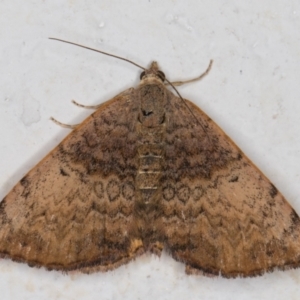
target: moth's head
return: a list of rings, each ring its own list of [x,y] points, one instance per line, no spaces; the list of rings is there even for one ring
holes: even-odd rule
[[[140,76],[140,80],[143,80],[155,78],[163,82],[165,81],[165,74],[161,71],[159,70],[157,62],[153,61],[150,66],[150,68],[143,71]]]

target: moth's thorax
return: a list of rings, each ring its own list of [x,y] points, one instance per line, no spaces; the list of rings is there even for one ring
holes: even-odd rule
[[[138,88],[138,95],[140,106],[139,116],[139,120],[144,126],[149,127],[154,127],[158,126],[163,123],[165,116],[165,107],[167,99],[167,91],[164,85],[160,79],[156,75],[151,74],[144,78],[141,82]]]

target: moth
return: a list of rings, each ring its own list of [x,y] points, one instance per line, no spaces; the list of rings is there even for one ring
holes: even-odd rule
[[[254,276],[271,271],[275,268],[283,269],[296,268],[300,263],[300,224],[299,217],[275,186],[267,179],[216,124],[194,104],[168,89],[165,76],[159,69],[154,61],[149,68],[142,71],[140,85],[126,90],[98,107],[96,111],[80,124],[55,148],[17,183],[0,204],[0,256],[50,270],[91,272],[111,270],[134,259],[147,251],[160,255],[164,248],[175,260],[185,263],[187,274],[202,273],[208,275],[221,275],[228,278]]]

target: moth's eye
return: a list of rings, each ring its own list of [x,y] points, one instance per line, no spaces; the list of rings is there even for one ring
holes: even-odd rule
[[[143,71],[140,76],[140,81],[145,75],[145,71]]]
[[[162,71],[158,70],[157,73],[157,75],[164,83],[165,79],[165,75]]]

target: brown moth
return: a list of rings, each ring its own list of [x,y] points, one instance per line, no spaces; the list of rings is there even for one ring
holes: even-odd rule
[[[294,268],[300,266],[300,221],[298,215],[275,187],[253,164],[220,128],[192,102],[182,99],[166,88],[163,74],[154,62],[142,75],[139,87],[128,89],[102,105],[90,116],[73,130],[68,136],[23,178],[0,203],[0,256],[50,270],[93,272],[111,270],[148,251],[160,255],[164,248],[175,259],[185,264],[187,273],[202,273],[210,275],[221,275],[228,278],[260,275],[275,268],[284,269]]]

